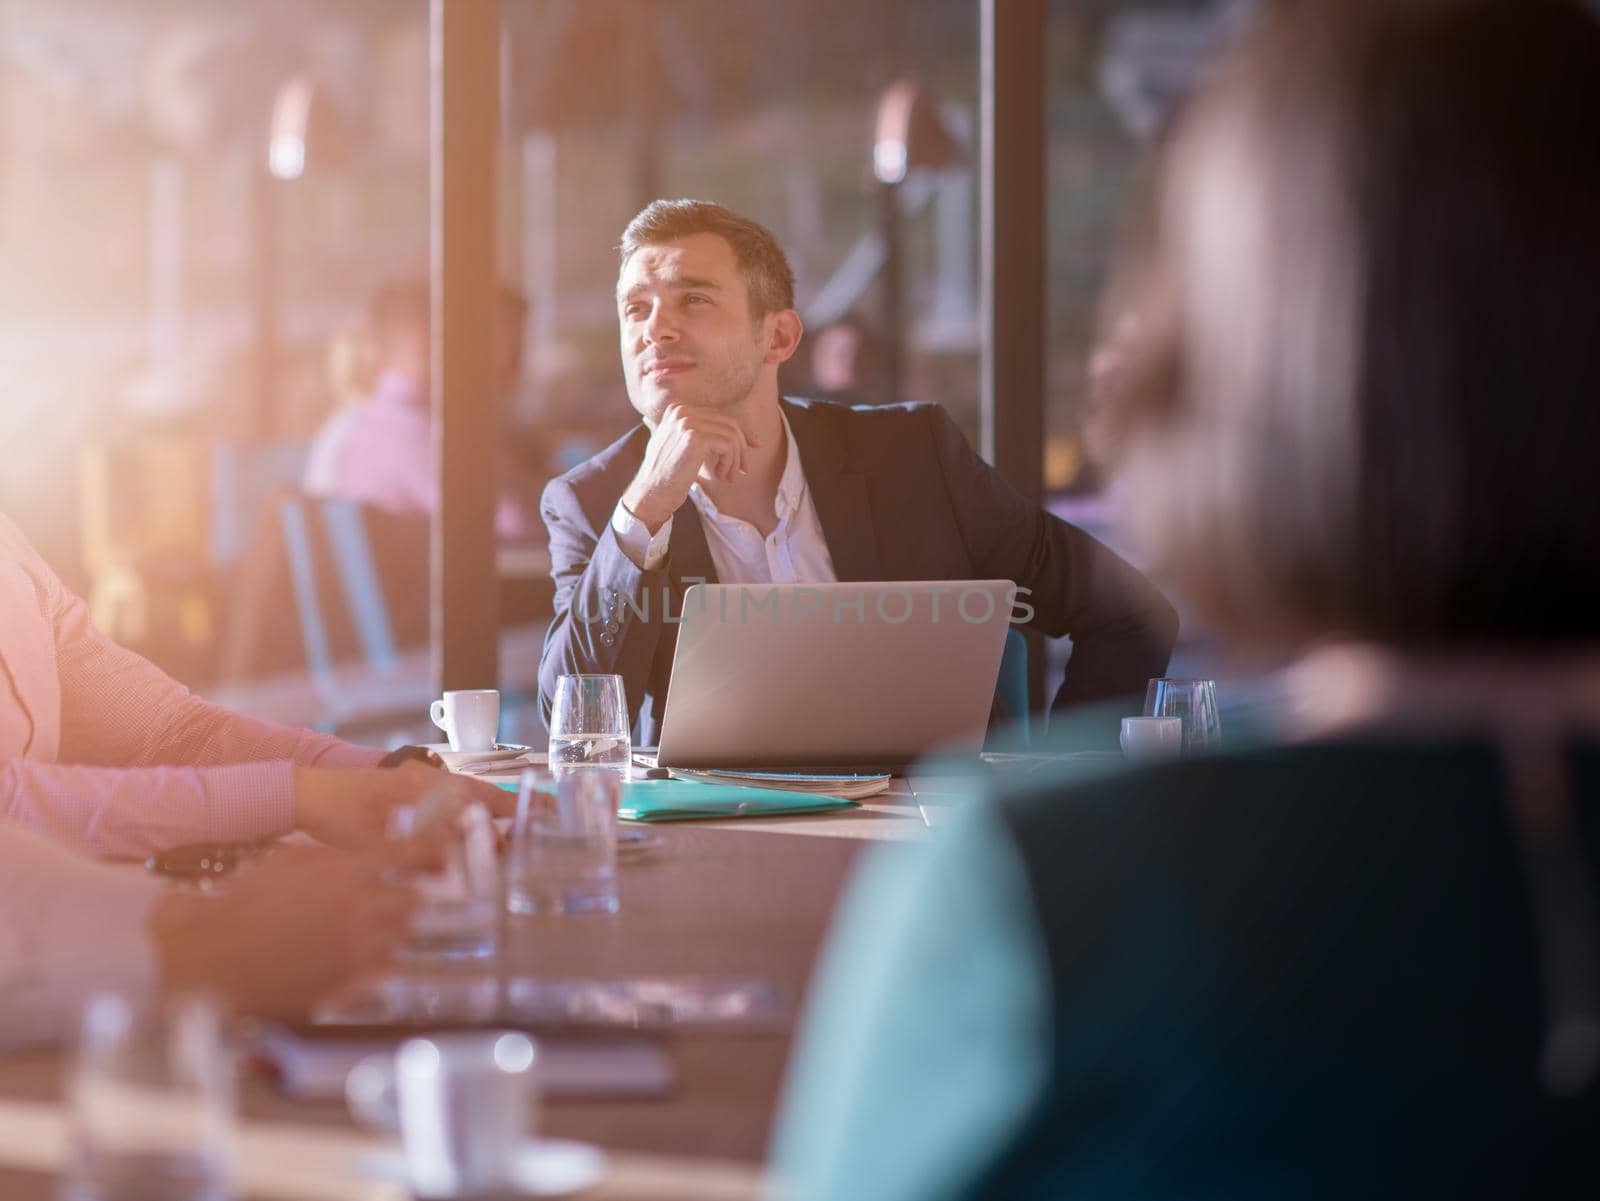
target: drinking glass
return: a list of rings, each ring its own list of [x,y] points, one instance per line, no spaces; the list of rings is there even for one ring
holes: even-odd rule
[[[563,675],[558,678],[550,714],[549,767],[557,775],[575,768],[601,767],[614,769],[626,775],[631,759],[630,721],[622,676],[613,675]]]
[[[1167,716],[1180,718],[1183,723],[1183,752],[1190,753],[1216,747],[1221,740],[1221,723],[1217,705],[1215,684],[1212,680],[1155,678],[1148,681],[1143,712],[1145,716]]]
[[[438,869],[410,873],[406,880],[417,897],[406,939],[399,949],[400,958],[413,959],[478,957],[493,955],[498,939],[500,883],[496,835],[490,815],[485,807],[472,803],[449,820]],[[427,834],[429,827],[417,817],[422,806],[401,806],[390,813],[389,836],[399,838]]]
[[[616,815],[621,793],[622,775],[609,769],[574,769],[556,778],[554,794],[539,786],[546,777],[532,769],[523,772],[507,867],[506,908],[513,914],[544,914],[617,913],[619,905],[616,887]]]
[[[71,1147],[61,1194],[65,1201],[222,1201],[231,1195],[231,1147],[234,1119],[234,1069],[223,1038],[221,1013],[204,998],[186,998],[162,1007],[139,1008],[117,993],[100,993],[87,1002],[69,1084]]]

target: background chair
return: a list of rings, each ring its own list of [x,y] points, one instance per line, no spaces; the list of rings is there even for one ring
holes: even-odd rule
[[[326,706],[315,726],[327,732],[346,732],[355,727],[418,721],[434,696],[426,659],[404,671],[399,650],[428,643],[429,523],[427,517],[393,514],[351,501],[322,499],[291,492],[276,499],[276,514],[283,539],[306,665]]]
[[[1014,628],[1007,631],[997,683],[991,719],[991,728],[1002,727],[1001,739],[1009,750],[1027,750],[1031,743],[1030,710],[1028,695],[1028,648],[1026,638]]]
[[[429,642],[430,522],[426,516],[393,513],[361,503],[283,492],[272,498],[262,516],[241,574],[228,641],[226,669],[236,695],[248,697],[247,679],[288,671],[269,684],[275,695],[274,712],[261,714],[342,735],[364,732],[367,741],[431,741],[440,737],[426,716],[434,696]],[[501,684],[502,731],[526,730],[525,715],[533,712],[529,693]],[[290,713],[276,704],[298,697],[298,711]],[[310,684],[294,690],[293,674]]]
[[[354,502],[315,498],[295,492],[279,492],[266,503],[239,567],[222,656],[222,677],[230,694],[240,697],[247,712],[252,684],[299,701],[266,715],[336,733],[382,728],[405,738],[420,738],[430,729],[425,714],[433,693],[427,656],[411,653],[428,643],[429,525],[427,517],[394,514]],[[298,691],[290,686],[295,677],[304,677]]]

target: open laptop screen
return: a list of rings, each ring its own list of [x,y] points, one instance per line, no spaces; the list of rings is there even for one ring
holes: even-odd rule
[[[657,757],[662,766],[693,768],[899,768],[933,747],[981,749],[1016,591],[1011,580],[791,584],[787,585],[695,585],[686,593]]]

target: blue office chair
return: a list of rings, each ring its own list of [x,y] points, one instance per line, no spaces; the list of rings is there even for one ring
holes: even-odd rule
[[[1027,750],[1031,743],[1028,674],[1028,647],[1026,639],[1020,631],[1014,628],[1007,630],[995,695],[995,714],[1006,723],[1007,743],[1016,749]]]
[[[303,475],[310,444],[304,440],[270,440],[222,441],[212,446],[210,454],[210,553],[213,566],[227,567],[237,564],[250,551],[260,516],[275,497],[298,488]]]
[[[427,518],[395,518],[354,502],[287,494],[279,497],[276,506],[307,667],[326,709],[315,722],[317,729],[333,733],[342,728],[417,717],[432,698],[430,680],[397,678],[398,648],[426,637],[428,526]],[[395,600],[406,606],[403,634],[397,636]],[[381,554],[369,522],[384,524]],[[352,673],[338,670],[354,662],[363,666],[352,688]]]
[[[352,501],[316,498],[297,493],[280,496],[277,506],[308,668],[328,709],[316,725],[327,733],[355,726],[418,720],[433,698],[431,679],[401,670],[401,649],[426,644],[429,636],[429,519],[421,515],[395,515]],[[501,687],[502,729],[518,729],[519,711],[532,703],[527,692]],[[353,660],[364,668],[357,673],[338,670]]]

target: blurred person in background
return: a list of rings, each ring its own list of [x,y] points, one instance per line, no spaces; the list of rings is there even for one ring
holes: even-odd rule
[[[1085,372],[1088,385],[1084,408],[1084,447],[1090,466],[1097,474],[1110,469],[1116,456],[1111,441],[1110,425],[1129,370],[1131,352],[1137,340],[1139,325],[1137,315],[1126,311],[1115,318],[1107,335],[1097,340],[1090,353]]]
[[[975,802],[927,851],[878,856],[848,893],[811,1002],[774,1153],[790,1196],[801,1199],[1092,1198],[1540,1198],[1600,1196],[1600,496],[1591,480],[1600,434],[1600,23],[1573,0],[1340,0],[1271,16],[1187,111],[1164,164],[1152,237],[1133,259],[1110,311],[1141,315],[1115,422],[1145,547],[1240,652],[1295,653],[1279,740],[1085,781],[1034,777]]]
[[[276,726],[208,704],[143,658],[109,640],[91,625],[85,602],[71,593],[10,521],[0,516],[0,753],[0,822],[27,827],[105,858],[132,858],[193,842],[243,842],[277,837],[298,829],[330,845],[359,846],[382,838],[390,810],[443,788],[505,810],[505,794],[481,782],[448,775],[427,763],[418,748],[387,753],[311,732]]]
[[[87,860],[32,832],[0,823],[0,1043],[0,1052],[65,1039],[75,1030],[86,999],[101,990],[116,990],[137,1003],[201,989],[225,999],[236,1012],[273,1017],[303,1017],[314,1003],[342,983],[382,963],[404,933],[412,900],[408,890],[383,878],[388,857],[299,848],[279,849],[213,894],[172,887],[150,875]]]
[[[314,438],[302,487],[312,495],[367,503],[393,513],[432,514],[438,507],[438,469],[434,458],[430,390],[430,298],[427,280],[387,282],[376,291],[369,305],[368,324],[377,371],[368,396],[333,412]],[[496,514],[496,533],[505,541],[522,541],[543,535],[534,509],[538,486],[509,460],[500,465],[506,476]],[[502,396],[510,392],[521,371],[526,302],[519,292],[501,287],[495,333],[495,377]]]
[[[770,230],[713,202],[662,199],[638,213],[623,232],[617,288],[619,343],[628,397],[642,421],[622,439],[547,485],[541,507],[550,537],[555,612],[539,664],[541,696],[547,706],[560,674],[621,674],[641,745],[654,745],[666,701],[684,591],[694,579],[729,584],[796,584],[840,581],[1010,579],[1025,591],[1033,628],[1051,637],[1072,636],[1074,652],[1053,704],[1066,707],[1136,692],[1165,669],[1177,629],[1176,612],[1141,574],[1081,529],[1059,520],[1026,499],[976,453],[941,406],[923,403],[855,407],[781,397],[777,371],[797,352],[803,333],[789,260]]]
[[[850,404],[872,404],[888,399],[882,395],[884,384],[882,363],[883,353],[880,341],[863,319],[848,315],[824,327],[812,335],[810,366],[812,386],[804,393],[810,397]]]
[[[340,462],[352,428],[358,420],[360,406],[371,394],[377,382],[379,371],[378,351],[371,334],[365,328],[344,331],[336,335],[330,344],[328,359],[328,380],[334,399],[333,410],[318,431],[309,449],[302,485],[304,491],[313,496],[329,496],[338,486]]]

